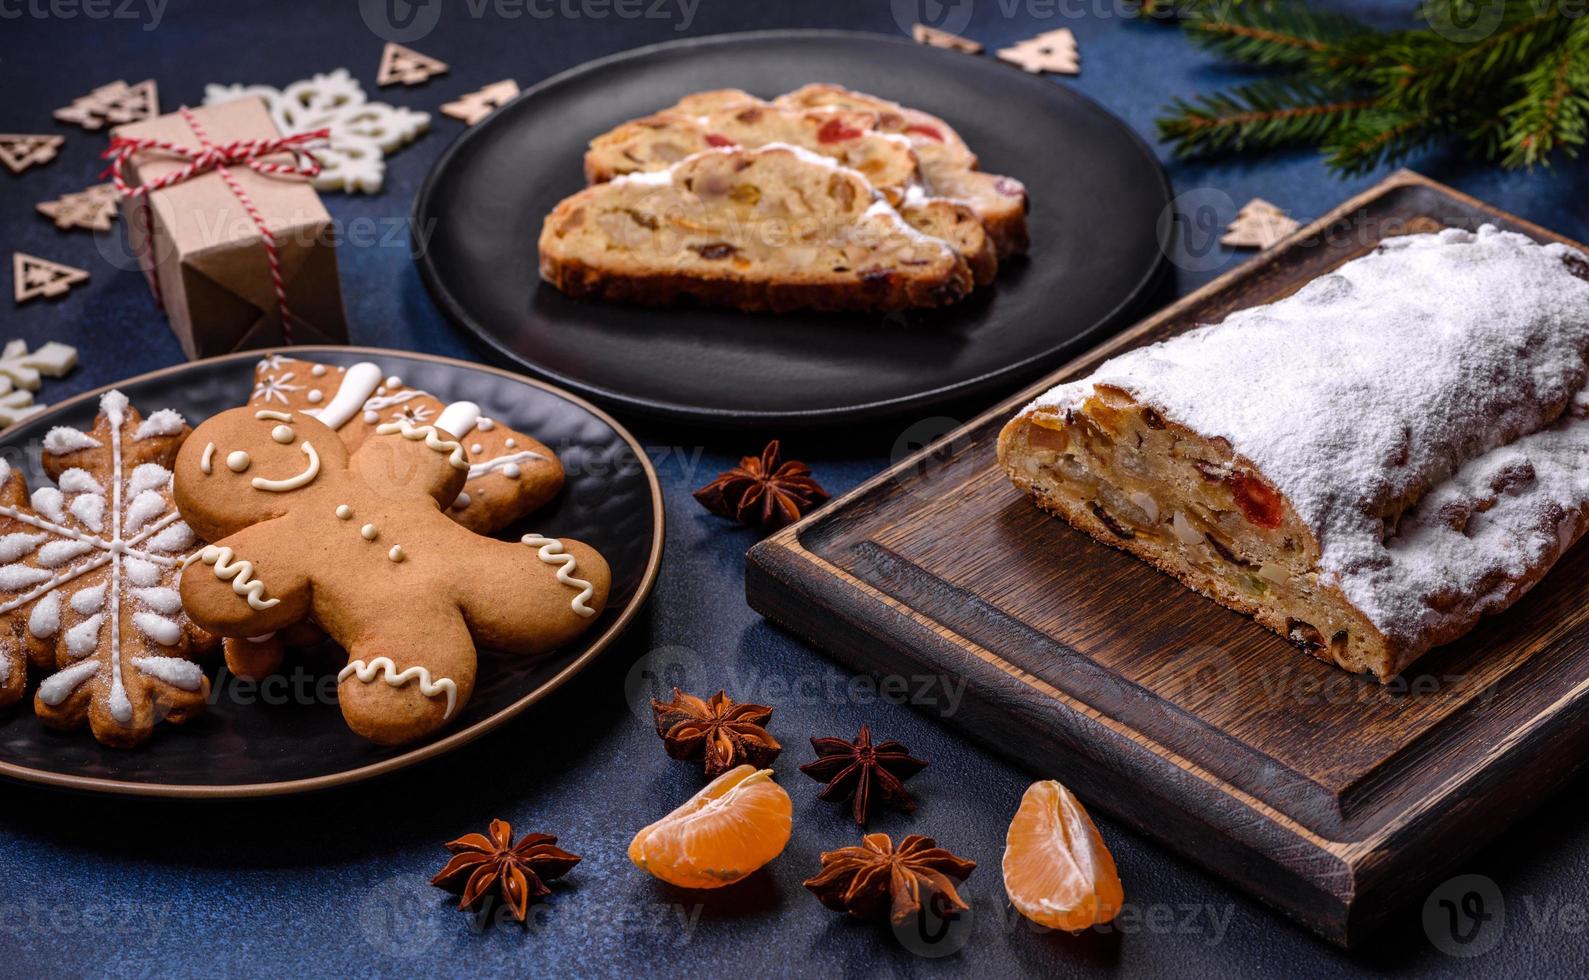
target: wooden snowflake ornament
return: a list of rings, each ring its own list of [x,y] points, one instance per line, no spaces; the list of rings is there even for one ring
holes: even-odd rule
[[[472,126],[519,94],[520,89],[515,80],[509,79],[488,85],[453,102],[443,104],[440,109],[442,113]]]
[[[87,130],[96,131],[108,124],[114,126],[139,121],[159,115],[158,89],[154,80],[146,80],[133,86],[119,80],[95,89],[88,94],[73,101],[69,106],[55,111],[54,118],[60,121],[76,124]]]
[[[1235,220],[1228,225],[1226,234],[1221,238],[1221,243],[1229,247],[1242,248],[1267,249],[1296,231],[1300,226],[1299,222],[1291,218],[1280,208],[1262,199],[1254,198],[1241,208]]]
[[[930,46],[944,48],[970,54],[980,54],[983,50],[983,45],[973,40],[917,22],[912,28],[912,38],[918,43]]]
[[[178,592],[183,556],[198,543],[177,512],[171,498],[171,462],[189,430],[180,415],[167,408],[142,418],[119,390],[104,394],[94,428],[90,431],[54,427],[44,438],[43,468],[56,484],[28,492],[23,475],[4,464],[0,481],[0,705],[14,703],[23,695],[28,665],[48,673],[35,692],[35,712],[44,724],[64,730],[90,726],[97,740],[111,746],[133,746],[145,740],[159,721],[181,722],[203,711],[210,685],[192,656],[214,645],[214,639],[187,621]]]
[[[90,277],[86,271],[56,263],[23,253],[16,252],[13,261],[14,285],[14,299],[17,305],[39,297],[58,298],[65,295],[72,287],[85,281]]]
[[[447,64],[390,41],[384,48],[376,80],[378,85],[383,87],[400,83],[407,86],[421,84],[436,76],[446,73],[450,69]]]
[[[1074,75],[1079,74],[1079,55],[1076,41],[1072,32],[1067,28],[1061,28],[1018,43],[1011,47],[997,51],[998,58],[1034,74],[1045,72]]]
[[[318,191],[379,192],[384,179],[385,156],[412,141],[429,128],[430,114],[370,101],[364,91],[346,69],[341,68],[290,84],[283,89],[257,85],[207,85],[204,102],[210,105],[251,97],[261,98],[280,132],[286,136],[325,128],[330,131],[326,146],[318,146],[309,151],[323,167],[312,183]]]
[[[4,164],[12,173],[19,174],[33,166],[40,166],[53,160],[64,141],[63,137],[50,135],[4,134],[0,138],[0,164]]]
[[[60,230],[82,229],[100,231],[110,231],[112,220],[118,215],[118,196],[113,184],[100,184],[79,192],[66,194],[53,201],[39,203],[36,208],[39,213],[51,219]]]

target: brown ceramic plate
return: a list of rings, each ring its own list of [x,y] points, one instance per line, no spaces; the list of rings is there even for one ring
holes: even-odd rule
[[[613,580],[608,608],[578,643],[542,658],[519,658],[485,651],[474,696],[454,724],[433,741],[394,749],[371,745],[348,731],[335,704],[334,672],[346,658],[332,645],[291,660],[280,679],[255,686],[226,673],[218,659],[208,667],[214,691],[208,712],[184,726],[161,726],[144,746],[130,751],[104,748],[87,732],[51,732],[33,717],[30,698],[0,715],[0,776],[104,794],[183,797],[237,797],[291,794],[325,788],[387,773],[459,748],[529,708],[593,661],[633,619],[652,589],[660,563],[664,529],[661,491],[647,456],[633,436],[600,409],[555,387],[500,370],[439,357],[351,347],[298,347],[291,353],[342,365],[370,359],[443,398],[476,400],[488,415],[536,437],[557,451],[568,475],[564,493],[509,534],[535,529],[582,540],[599,549],[611,565]],[[192,424],[247,400],[258,351],[193,362],[115,384],[146,414],[164,406],[179,410]],[[33,487],[46,482],[39,467],[39,441],[55,425],[90,427],[102,388],[54,406],[0,437],[0,456],[24,471]]]

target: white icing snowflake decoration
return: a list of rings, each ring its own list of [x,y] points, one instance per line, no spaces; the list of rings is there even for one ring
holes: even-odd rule
[[[134,428],[126,396],[113,390],[101,398],[101,414],[108,422],[109,447],[93,434],[65,427],[52,428],[43,441],[46,456],[92,451],[108,454],[110,466],[92,462],[98,475],[74,466],[61,472],[56,485],[34,489],[26,506],[0,504],[7,529],[0,541],[0,617],[15,613],[26,621],[12,629],[64,652],[50,661],[58,670],[40,683],[37,698],[45,708],[56,709],[91,679],[97,679],[111,718],[121,726],[133,726],[136,710],[128,692],[128,674],[133,671],[182,691],[196,692],[204,685],[202,669],[185,657],[163,655],[162,648],[184,653],[185,623],[178,588],[183,553],[195,543],[195,537],[170,500],[171,471],[155,462],[124,464],[140,441],[180,434],[184,422],[171,410],[156,411]],[[22,665],[14,637],[0,652],[9,672]],[[10,485],[10,466],[0,462],[0,488]]]
[[[256,383],[251,399],[267,403],[275,399],[284,405],[289,403],[288,394],[302,389],[302,385],[291,384],[294,378],[294,372],[285,372],[278,375],[267,375],[260,378]]]
[[[384,156],[408,144],[429,128],[430,114],[371,101],[345,68],[292,83],[282,90],[260,85],[206,85],[204,103],[210,105],[256,96],[262,98],[277,128],[286,136],[327,127],[330,131],[329,146],[311,151],[324,168],[313,184],[318,190],[379,192],[385,176]]]

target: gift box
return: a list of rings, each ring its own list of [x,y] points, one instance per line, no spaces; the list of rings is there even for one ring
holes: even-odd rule
[[[123,205],[128,241],[187,356],[193,358],[291,343],[343,343],[347,338],[332,220],[309,181],[319,167],[305,151],[314,136],[281,137],[261,100],[256,98],[191,109],[119,127],[112,134],[110,173],[127,200]]]

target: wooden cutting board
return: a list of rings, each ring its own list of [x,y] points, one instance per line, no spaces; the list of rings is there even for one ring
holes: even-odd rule
[[[1086,800],[1284,911],[1340,945],[1356,944],[1403,901],[1421,897],[1449,868],[1582,769],[1589,730],[1579,719],[1589,692],[1589,547],[1577,547],[1522,601],[1457,643],[1434,652],[1389,687],[1324,665],[1249,620],[1195,594],[1167,576],[1040,513],[1009,484],[995,462],[996,434],[1015,411],[1043,389],[1089,372],[1108,356],[1278,298],[1396,234],[1488,222],[1547,241],[1563,238],[1405,170],[892,468],[749,552],[746,589],[750,606],[863,672],[909,677],[916,703],[1045,776],[1058,777]],[[963,700],[933,699],[945,680],[966,682]]]

